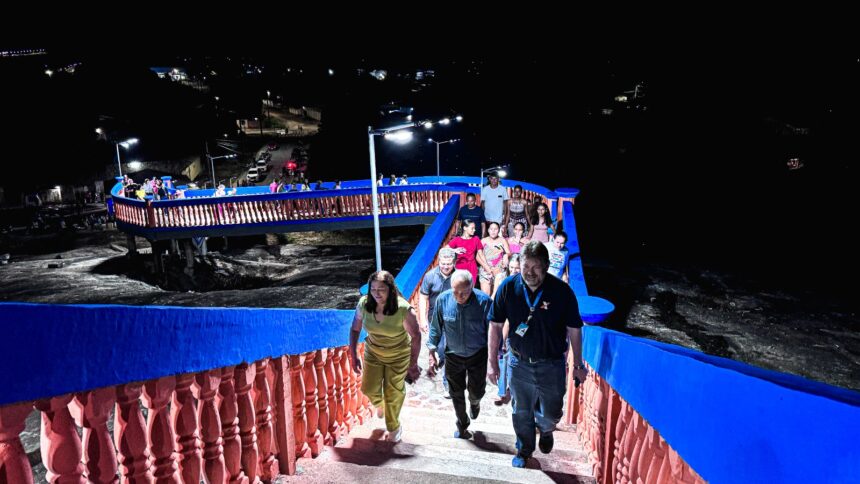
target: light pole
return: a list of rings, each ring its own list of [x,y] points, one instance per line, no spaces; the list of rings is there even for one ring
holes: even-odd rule
[[[118,167],[118,172],[120,177],[123,176],[121,168],[121,163],[119,147],[120,145],[124,148],[127,149],[138,142],[138,138],[129,138],[127,140],[115,143],[116,149],[116,155]]]
[[[437,173],[437,177],[441,176],[440,175],[440,165],[439,158],[440,150],[439,146],[442,144],[453,143],[460,140],[458,139],[451,139],[444,141],[436,141],[431,138],[428,141],[436,144],[436,157]]]
[[[234,154],[219,156],[214,156],[214,157],[209,154],[208,146],[208,142],[204,142],[205,148],[205,153],[210,162],[211,175],[212,179],[213,187],[217,189],[215,173],[214,166],[214,160],[218,159],[235,158],[238,156]]]
[[[381,257],[381,248],[379,222],[379,212],[377,188],[376,181],[377,177],[376,172],[376,165],[374,136],[382,135],[387,139],[395,141],[402,144],[409,142],[412,138],[412,132],[407,130],[414,127],[423,126],[427,129],[431,128],[434,123],[427,120],[412,122],[375,130],[369,126],[368,131],[369,154],[370,170],[370,179],[372,198],[372,209],[374,230],[376,265],[376,272],[382,270]],[[458,121],[462,120],[462,116],[457,116]],[[446,125],[445,120],[441,120],[440,123]],[[450,123],[450,119],[446,118]]]

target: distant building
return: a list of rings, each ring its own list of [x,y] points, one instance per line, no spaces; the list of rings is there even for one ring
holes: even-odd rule
[[[156,73],[159,78],[168,78],[174,81],[186,81],[188,77],[187,73],[184,68],[172,67],[151,67],[150,70]]]

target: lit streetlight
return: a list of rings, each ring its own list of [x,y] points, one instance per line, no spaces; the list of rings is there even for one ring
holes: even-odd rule
[[[481,168],[480,186],[483,186],[484,182],[484,172],[493,172],[501,178],[505,178],[507,175],[506,167],[507,168],[511,167],[508,163],[503,165],[501,165],[489,168]]]
[[[408,129],[416,127],[423,126],[427,129],[432,128],[433,122],[426,120],[412,122],[402,124],[387,128],[375,129],[369,126],[368,131],[370,174],[370,181],[372,197],[372,208],[375,244],[376,272],[382,270],[380,233],[379,224],[379,204],[376,180],[377,180],[376,168],[375,145],[374,137],[382,135],[385,139],[401,144],[405,144],[412,140],[414,134]]]
[[[121,146],[125,149],[128,150],[132,145],[137,144],[139,140],[136,138],[129,138],[127,140],[115,143],[116,149],[116,153],[118,168],[119,176],[122,177],[121,162],[119,147]]]
[[[428,141],[436,144],[436,153],[437,177],[440,176],[440,148],[439,148],[441,144],[452,143],[459,141],[459,139],[451,139],[444,141],[436,141],[431,138]]]

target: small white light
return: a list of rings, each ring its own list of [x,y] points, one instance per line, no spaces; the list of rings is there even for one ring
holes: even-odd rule
[[[142,167],[142,163],[138,161],[132,161],[128,163],[128,165],[129,169],[134,170],[140,170]]]
[[[495,173],[501,178],[503,178],[507,176],[507,174],[506,170],[499,170]]]
[[[433,123],[428,121],[424,123],[424,127],[427,129],[428,129],[432,128],[433,124]]]
[[[444,118],[438,122],[443,125],[447,125],[450,124],[450,119],[448,118]]]
[[[329,70],[328,68],[328,73],[331,77],[334,73],[334,70],[330,68]]]
[[[407,115],[406,118],[407,121],[412,121],[412,117],[413,118],[411,114],[409,115]]]
[[[96,128],[95,131],[98,134],[102,134],[103,132],[101,128]]]
[[[455,117],[456,121],[461,122],[463,119],[464,118],[460,115],[459,115]]]

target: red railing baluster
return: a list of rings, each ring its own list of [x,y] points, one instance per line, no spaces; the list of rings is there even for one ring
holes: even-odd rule
[[[201,432],[201,439],[203,443],[203,472],[207,482],[212,483],[226,482],[227,471],[223,451],[223,440],[221,436],[222,424],[216,404],[216,400],[221,378],[221,371],[217,369],[198,373],[195,377],[199,389],[197,396],[199,400],[198,412]]]
[[[254,407],[250,392],[256,376],[255,364],[244,363],[235,367],[235,388],[237,400],[239,428],[242,448],[241,457],[242,468],[250,483],[255,484],[261,482],[258,475],[259,457],[257,438],[256,419]]]
[[[175,436],[170,421],[167,405],[175,388],[175,379],[173,375],[146,382],[144,386],[143,401],[148,410],[147,433],[153,460],[152,464],[154,480],[158,483],[180,483],[178,468],[174,454]]]
[[[83,430],[82,440],[83,450],[83,462],[87,479],[92,482],[107,483],[114,483],[119,482],[116,450],[107,425],[110,412],[116,401],[116,392],[114,387],[108,387],[77,394],[72,409],[78,408],[80,413],[79,419]]]
[[[24,431],[27,416],[31,413],[33,407],[30,401],[16,404],[0,406],[0,476],[4,476],[5,482],[12,483],[33,484],[34,480],[31,468],[19,435]]]
[[[223,448],[225,464],[229,482],[234,483],[247,482],[247,478],[241,469],[241,454],[242,450],[239,432],[238,406],[234,384],[234,367],[224,367],[221,371],[221,382],[219,388],[219,393],[221,397],[220,414],[222,429]]]
[[[115,440],[118,453],[118,461],[123,480],[131,484],[144,483],[150,483],[153,479],[149,460],[150,454],[147,443],[145,422],[140,407],[139,399],[142,391],[142,383],[128,383],[116,387],[117,396],[114,425]]]
[[[170,418],[175,430],[176,436],[175,448],[177,453],[179,469],[183,482],[200,483],[201,461],[201,444],[195,408],[195,397],[191,388],[195,382],[195,375],[190,373],[176,375],[176,389],[173,394],[170,411]]]

